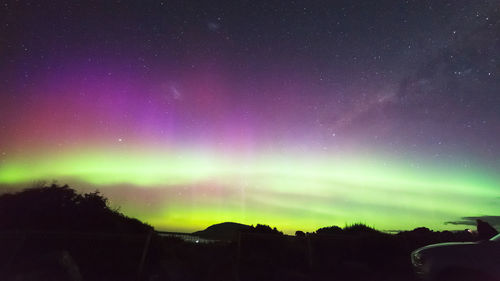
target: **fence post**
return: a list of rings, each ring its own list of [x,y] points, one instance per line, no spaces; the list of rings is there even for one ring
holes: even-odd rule
[[[306,239],[307,255],[309,268],[312,269],[313,264],[312,255],[312,249],[311,245],[310,236],[308,235],[307,234]]]
[[[150,231],[147,236],[143,250],[141,258],[139,265],[137,276],[137,280],[140,281],[146,258],[150,243],[154,230],[150,230]]]
[[[239,233],[238,231],[237,242],[237,249],[235,269],[235,280],[238,281],[240,280],[240,269],[241,251],[241,241],[242,235],[241,230]]]

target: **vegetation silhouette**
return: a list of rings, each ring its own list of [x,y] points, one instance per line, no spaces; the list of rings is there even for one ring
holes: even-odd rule
[[[16,193],[0,195],[0,276],[0,280],[163,280],[229,280],[242,281],[267,280],[415,280],[409,254],[417,248],[434,243],[453,241],[476,241],[482,237],[469,231],[457,232],[444,231],[436,232],[424,227],[392,234],[384,233],[366,225],[358,223],[343,227],[333,226],[325,227],[308,234],[298,230],[295,236],[286,235],[274,227],[262,224],[252,226],[235,223],[225,223],[214,225],[191,235],[213,239],[213,243],[193,243],[171,236],[161,236],[150,226],[135,219],[126,217],[117,210],[109,207],[107,199],[97,191],[81,195],[68,186],[54,184],[47,186],[43,185]]]
[[[295,233],[296,238],[297,237],[301,237],[301,238],[305,237],[306,234],[302,231],[301,230],[297,230]]]
[[[256,234],[275,235],[283,235],[283,232],[279,231],[276,227],[273,227],[273,228],[268,225],[261,224],[257,224],[254,228],[252,225],[252,227],[246,230],[246,232]]]
[[[97,191],[84,194],[79,194],[67,185],[53,184],[49,186],[42,186],[26,189],[20,192],[12,194],[8,193],[0,196],[0,230],[16,230],[20,231],[33,230],[41,231],[45,230],[56,231],[62,230],[69,231],[90,231],[129,233],[146,233],[154,229],[136,219],[127,217],[116,210],[111,209],[108,205],[108,200]]]
[[[152,227],[135,219],[126,216],[108,206],[108,200],[97,191],[84,194],[80,194],[68,186],[53,184],[48,186],[42,185],[15,193],[0,194],[0,275],[0,280],[134,280],[139,273],[141,253],[149,233],[153,231]],[[152,250],[150,254],[148,268],[159,250]]]
[[[331,226],[329,227],[325,227],[321,228],[316,231],[317,234],[330,235],[335,235],[342,234],[342,228],[341,228],[337,226]]]

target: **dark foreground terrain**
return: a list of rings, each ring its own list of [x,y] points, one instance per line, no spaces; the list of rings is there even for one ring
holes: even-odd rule
[[[435,232],[422,228],[396,234],[386,234],[360,224],[349,226],[344,228],[330,227],[319,229],[314,233],[297,232],[295,236],[284,235],[277,230],[264,225],[248,226],[237,224],[222,224],[194,234],[204,239],[203,243],[195,239],[190,241],[176,237],[159,235],[153,228],[134,219],[128,218],[107,206],[107,201],[98,193],[80,195],[68,187],[53,185],[0,196],[0,280],[233,280],[237,281],[268,280],[415,280],[410,260],[410,251],[428,244],[449,241],[472,241],[478,238],[469,232]]]

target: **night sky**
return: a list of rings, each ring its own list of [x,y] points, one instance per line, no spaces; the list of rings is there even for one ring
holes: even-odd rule
[[[17,190],[39,180],[65,182],[80,190],[99,190],[127,215],[136,217],[162,230],[194,231],[218,222],[266,223],[292,234],[296,230],[312,231],[323,226],[362,222],[382,230],[409,229],[423,225],[435,229],[465,229],[463,217],[499,216],[500,208],[500,0],[391,1],[178,1],[2,1],[0,9],[0,186],[3,191]]]

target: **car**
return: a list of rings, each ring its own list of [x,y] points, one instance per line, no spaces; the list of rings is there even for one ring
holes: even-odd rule
[[[454,242],[434,244],[423,247],[416,250],[411,253],[411,260],[417,274],[424,280],[441,281],[448,280],[459,281],[457,280],[480,281],[500,281],[500,234],[490,239],[476,242]]]

